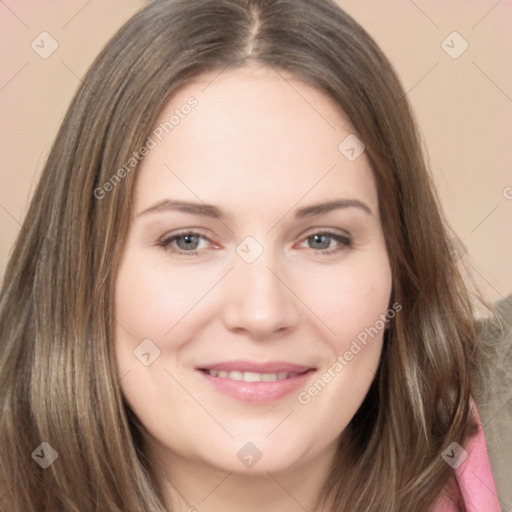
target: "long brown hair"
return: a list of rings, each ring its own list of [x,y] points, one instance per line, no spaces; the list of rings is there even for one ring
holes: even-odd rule
[[[332,0],[159,0],[148,5],[123,26],[96,59],[75,96],[58,133],[8,265],[0,302],[1,507],[5,512],[166,510],[141,444],[145,430],[122,399],[113,348],[113,302],[116,273],[130,219],[136,168],[129,170],[102,199],[97,192],[145,144],[158,116],[174,92],[202,73],[244,66],[250,61],[284,71],[324,92],[347,114],[358,137],[364,142],[377,184],[381,217],[393,274],[392,301],[403,306],[386,333],[379,372],[362,406],[342,435],[343,444],[324,491],[333,511],[369,512],[427,511],[431,508],[453,474],[440,453],[455,440],[463,446],[470,422],[470,375],[478,359],[471,301],[451,250],[448,230],[438,207],[417,128],[404,91],[392,67],[370,36]],[[58,453],[58,459],[43,471],[30,455],[44,440]]]

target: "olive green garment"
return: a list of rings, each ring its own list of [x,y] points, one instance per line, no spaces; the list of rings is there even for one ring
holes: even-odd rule
[[[493,475],[496,486],[502,512],[512,512],[512,294],[495,304],[501,324],[487,320],[479,322],[479,337],[481,341],[483,357],[478,373],[474,379],[475,387],[474,391],[475,399],[481,418]]]

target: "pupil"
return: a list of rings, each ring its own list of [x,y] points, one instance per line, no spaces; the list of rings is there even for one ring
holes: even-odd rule
[[[197,236],[193,235],[185,235],[183,236],[177,240],[178,244],[179,247],[180,245],[180,249],[188,249],[192,248],[193,249],[197,248],[198,238]],[[186,242],[180,244],[181,240],[182,241]]]

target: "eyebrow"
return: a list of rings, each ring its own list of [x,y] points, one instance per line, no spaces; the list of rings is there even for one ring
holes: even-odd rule
[[[324,203],[308,206],[300,209],[296,211],[295,217],[300,218],[309,217],[322,214],[327,213],[333,210],[354,207],[359,208],[369,215],[373,215],[371,209],[364,203],[356,199],[340,199]]]
[[[215,206],[208,204],[165,199],[160,201],[139,213],[137,216],[141,216],[150,213],[166,211],[180,211],[186,213],[208,217],[221,220],[225,219],[227,216],[222,210]],[[296,210],[295,214],[295,218],[305,218],[327,213],[337,209],[353,208],[358,208],[370,215],[374,215],[371,210],[366,204],[359,200],[355,199],[340,199],[308,206]]]

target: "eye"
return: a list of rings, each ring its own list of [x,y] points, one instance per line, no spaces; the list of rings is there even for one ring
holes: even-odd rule
[[[158,242],[158,245],[173,253],[191,255],[196,255],[198,250],[205,247],[200,247],[202,241],[206,241],[207,245],[210,241],[206,237],[199,233],[191,231],[184,231],[164,238]]]
[[[330,232],[328,231],[322,231],[310,235],[305,238],[303,244],[306,243],[309,247],[319,254],[325,255],[329,255],[348,248],[352,247],[352,241],[349,235]]]
[[[208,247],[208,244],[214,244],[207,237],[198,232],[185,230],[163,238],[157,244],[173,254],[184,255],[197,255],[199,250]],[[351,237],[347,234],[343,234],[326,231],[320,231],[307,236],[302,243],[301,246],[305,243],[318,254],[329,255],[350,248],[352,245]],[[207,245],[200,246],[203,240]]]

